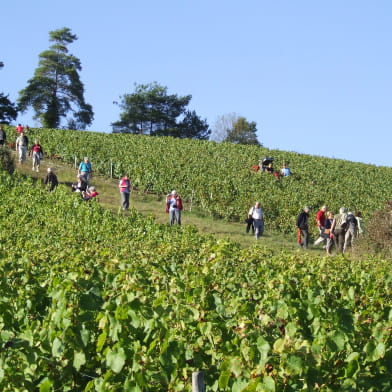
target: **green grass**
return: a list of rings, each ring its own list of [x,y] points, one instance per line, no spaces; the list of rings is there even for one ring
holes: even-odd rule
[[[239,244],[243,247],[250,247],[255,245],[261,247],[265,246],[277,250],[283,249],[298,252],[303,252],[297,245],[295,236],[287,235],[276,232],[272,232],[268,230],[268,217],[266,221],[266,228],[262,237],[257,242],[253,235],[245,232],[246,223],[230,222],[219,219],[215,219],[204,214],[199,208],[185,204],[182,219],[183,225],[195,225],[201,233],[207,233],[212,234],[218,239],[226,239]],[[52,167],[58,178],[60,184],[70,188],[71,184],[76,181],[77,169],[56,160],[43,160],[41,163],[40,173],[36,173],[31,170],[31,163],[28,157],[27,161],[23,166],[16,162],[16,169],[23,174],[33,177],[42,183],[47,171],[47,167]],[[134,189],[132,192],[130,206],[134,208],[146,216],[151,216],[159,223],[168,224],[168,216],[165,212],[165,201],[163,197],[155,194],[144,193]],[[99,199],[102,206],[111,210],[115,213],[128,214],[120,210],[120,197],[118,189],[118,181],[110,178],[106,178],[102,176],[93,176],[91,183],[96,186],[99,193]],[[325,253],[320,247],[316,248],[311,247],[306,251],[316,255],[324,255]],[[244,211],[244,220],[248,212]]]

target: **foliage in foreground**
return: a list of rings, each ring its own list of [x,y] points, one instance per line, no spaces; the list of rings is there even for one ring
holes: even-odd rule
[[[366,232],[359,242],[355,242],[354,250],[356,254],[377,254],[385,258],[392,259],[392,200],[388,200],[383,207],[376,211],[374,213],[367,225]]]
[[[191,391],[191,371],[203,369],[208,391],[390,391],[392,387],[392,356],[391,345],[392,311],[391,306],[392,278],[390,264],[381,260],[368,259],[354,263],[344,258],[312,259],[302,254],[292,255],[259,248],[243,250],[228,242],[216,242],[212,237],[200,236],[193,227],[168,227],[143,218],[134,211],[126,216],[114,216],[94,202],[85,203],[62,187],[51,193],[20,177],[1,174],[2,207],[0,214],[0,390],[8,391]]]
[[[15,164],[11,151],[8,147],[9,146],[0,146],[0,170],[3,170],[11,174],[14,172],[15,168]]]

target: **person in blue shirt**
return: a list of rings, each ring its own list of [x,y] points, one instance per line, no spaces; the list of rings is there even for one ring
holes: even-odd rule
[[[292,174],[290,169],[284,162],[282,169],[280,171],[281,176],[286,177],[286,176],[290,176]]]
[[[85,157],[83,161],[79,164],[78,173],[79,174],[81,175],[86,183],[89,184],[92,174],[92,167],[91,162],[90,162],[88,157]]]

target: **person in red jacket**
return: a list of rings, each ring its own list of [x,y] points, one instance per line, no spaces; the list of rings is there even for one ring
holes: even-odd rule
[[[82,192],[82,198],[86,201],[92,200],[92,199],[97,197],[99,194],[96,190],[95,186],[90,186],[87,191]]]
[[[20,135],[23,131],[24,133],[24,127],[19,123],[17,127],[15,129],[18,135]]]
[[[32,170],[38,172],[39,172],[40,163],[42,158],[43,158],[43,151],[42,147],[39,143],[38,140],[35,140],[30,152],[30,154],[32,161]]]
[[[326,221],[326,213],[328,209],[327,205],[323,205],[316,215],[316,222],[319,232],[319,237],[315,240],[314,245],[315,246],[319,245],[321,243],[326,241],[327,237],[328,236],[323,235],[325,229]]]
[[[129,179],[128,174],[126,174],[120,179],[119,184],[119,189],[121,197],[121,206],[124,211],[129,209],[129,203],[131,191],[131,183]]]
[[[181,197],[179,196],[175,190],[174,190],[169,194],[167,195],[166,200],[166,213],[169,213],[169,222],[171,227],[176,221],[178,225],[181,225],[181,212],[183,208],[182,201]]]

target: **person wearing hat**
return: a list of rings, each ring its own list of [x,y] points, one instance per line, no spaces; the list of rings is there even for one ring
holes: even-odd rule
[[[300,214],[298,215],[296,223],[298,235],[298,244],[305,249],[307,249],[309,242],[309,213],[311,209],[310,207],[306,206]]]
[[[47,174],[44,180],[44,184],[47,186],[49,191],[53,191],[57,186],[58,185],[58,181],[57,177],[55,173],[53,173],[53,169],[49,167],[48,169],[47,167]]]
[[[166,200],[166,207],[165,212],[169,214],[169,221],[171,227],[176,221],[178,225],[181,225],[181,212],[183,208],[182,201],[181,197],[179,196],[175,190],[174,190],[169,194],[167,195]]]

